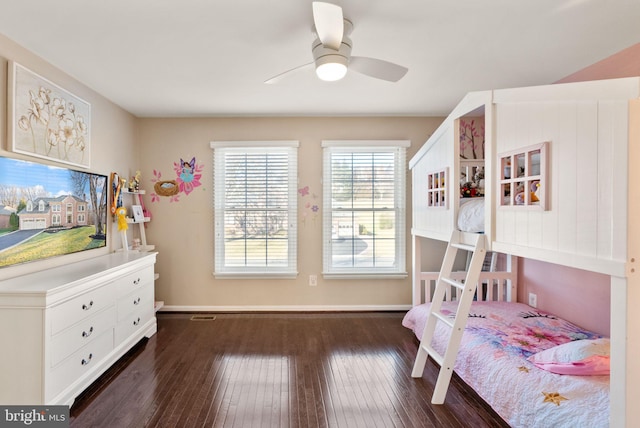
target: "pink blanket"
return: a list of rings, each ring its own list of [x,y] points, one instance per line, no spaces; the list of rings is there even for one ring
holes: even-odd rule
[[[573,340],[599,338],[597,334],[582,329],[562,319],[519,303],[493,302],[473,302],[455,366],[455,372],[469,385],[506,421],[514,427],[607,427],[609,423],[609,376],[574,376],[554,374],[536,367],[525,359],[535,353]],[[403,321],[404,326],[411,329],[420,340],[426,322],[429,304],[413,307],[406,315]],[[438,352],[443,353],[450,329],[439,322],[432,345]],[[442,312],[454,315],[455,303],[444,302]]]

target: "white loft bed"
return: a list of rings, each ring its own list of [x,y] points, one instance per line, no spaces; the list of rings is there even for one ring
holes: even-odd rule
[[[610,427],[630,427],[640,421],[640,410],[633,401],[640,393],[640,339],[640,282],[636,265],[640,252],[640,221],[640,200],[631,184],[640,182],[640,84],[640,78],[619,79],[469,93],[410,161],[413,180],[413,304],[417,305],[428,300],[424,285],[438,275],[424,270],[435,242],[448,240],[457,223],[460,206],[458,185],[462,169],[459,159],[459,119],[467,116],[484,116],[485,148],[484,158],[485,178],[484,230],[489,251],[535,259],[605,274],[611,276],[611,368]],[[543,177],[542,202],[516,205],[506,189],[514,179],[504,173],[505,159],[515,159],[531,147],[545,143],[542,167],[534,172],[528,163],[527,185]],[[507,269],[490,274],[498,275],[515,300],[517,274]],[[437,181],[445,203],[432,204],[429,178],[439,173],[446,179]]]

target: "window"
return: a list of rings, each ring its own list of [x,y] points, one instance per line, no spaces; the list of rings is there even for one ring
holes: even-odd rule
[[[298,142],[283,141],[279,142],[212,142],[211,146],[214,150],[214,185],[215,277],[295,277],[297,273],[297,256],[296,252],[297,236],[297,152]]]
[[[518,206],[542,210],[546,209],[547,190],[546,163],[549,142],[544,143],[523,148],[513,151],[499,154],[500,166],[501,206]]]
[[[324,149],[323,170],[323,259],[325,277],[373,277],[406,276],[405,247],[406,149],[409,145],[409,141],[326,141],[322,143]]]
[[[441,207],[448,208],[448,201],[446,198],[447,192],[448,168],[434,172],[432,172],[427,174],[427,207]]]

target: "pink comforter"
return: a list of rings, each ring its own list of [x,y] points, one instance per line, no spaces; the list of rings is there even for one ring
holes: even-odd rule
[[[525,359],[535,353],[572,340],[599,338],[597,334],[587,331],[554,316],[519,303],[493,302],[473,302],[455,366],[455,372],[469,385],[506,421],[514,427],[609,427],[609,376],[574,376],[553,374],[536,367]],[[406,315],[403,321],[404,326],[411,329],[420,340],[426,321],[429,303],[413,307]],[[432,344],[438,352],[443,353],[449,328],[439,322]],[[454,315],[455,303],[444,302],[442,312]]]

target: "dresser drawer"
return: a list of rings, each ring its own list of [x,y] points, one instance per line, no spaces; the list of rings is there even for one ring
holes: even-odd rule
[[[117,325],[115,335],[115,340],[116,346],[131,336],[150,320],[153,318],[154,314],[153,304],[150,305],[146,304],[128,315],[121,321]]]
[[[51,311],[51,334],[54,335],[60,332],[70,326],[92,316],[96,313],[114,304],[115,300],[114,289],[113,284],[108,284],[104,286],[78,296],[71,300],[52,308]]]
[[[125,296],[118,299],[117,304],[117,321],[120,322],[129,317],[133,312],[140,312],[141,308],[149,307],[154,308],[154,293],[153,286],[149,285],[132,292]]]
[[[50,375],[47,380],[46,391],[49,399],[55,396],[61,392],[67,387],[89,373],[107,357],[113,349],[114,345],[113,340],[113,330],[109,329],[89,343],[72,354],[60,363],[58,366],[51,370]]]
[[[126,275],[116,280],[117,284],[117,295],[120,296],[124,295],[145,285],[149,284],[153,284],[154,278],[154,270],[153,266],[149,266]]]
[[[114,305],[113,305],[77,323],[53,336],[51,340],[51,367],[55,366],[67,357],[79,349],[88,344],[107,331],[114,329],[116,322],[116,310]]]

